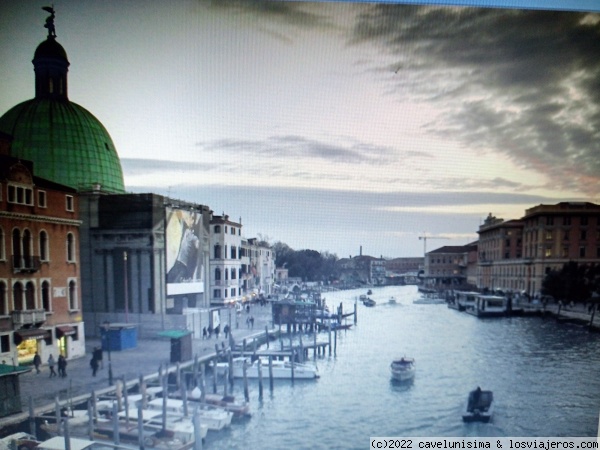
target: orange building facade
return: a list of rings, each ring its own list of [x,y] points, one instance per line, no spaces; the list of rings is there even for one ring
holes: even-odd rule
[[[33,163],[0,154],[0,362],[16,365],[30,363],[37,351],[45,364],[51,354],[57,360],[59,353],[70,359],[85,355],[84,325],[82,321],[79,254],[79,210],[77,192],[73,189],[35,176]]]

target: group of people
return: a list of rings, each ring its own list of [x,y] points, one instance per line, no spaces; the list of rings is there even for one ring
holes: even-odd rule
[[[218,340],[219,337],[220,331],[220,324],[213,329],[212,325],[203,328],[203,339],[211,339],[213,332]],[[224,333],[226,340],[228,337],[230,332],[230,328],[228,324],[226,324],[223,329],[223,333]]]
[[[58,376],[64,379],[67,375],[66,370],[67,364],[67,360],[61,353],[56,361],[52,353],[50,355],[47,362],[50,373],[49,376],[50,378]],[[36,351],[33,361],[34,366],[37,373],[41,373],[41,359],[40,355]],[[58,369],[58,375],[55,369],[56,365]]]

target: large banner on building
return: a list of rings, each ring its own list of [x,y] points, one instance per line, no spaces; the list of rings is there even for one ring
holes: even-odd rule
[[[202,242],[202,222],[201,213],[187,210],[167,207],[166,212],[166,240],[165,245],[166,251],[167,283],[167,295],[174,295],[204,292]]]

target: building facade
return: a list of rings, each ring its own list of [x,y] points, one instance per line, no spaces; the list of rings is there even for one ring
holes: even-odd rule
[[[478,286],[507,291],[524,292],[532,296],[540,295],[543,280],[549,271],[561,269],[566,262],[575,261],[582,264],[600,264],[600,205],[584,202],[562,202],[554,205],[540,205],[527,209],[524,216],[518,220],[504,221],[490,215],[479,229],[478,269],[477,282]]]
[[[84,297],[84,315],[90,335],[96,336],[105,323],[136,324],[142,337],[155,337],[157,333],[166,329],[188,329],[200,336],[201,325],[208,325],[199,310],[209,306],[207,291],[210,209],[202,205],[174,200],[155,194],[105,194],[93,192],[81,193],[82,231],[82,282]]]
[[[82,316],[79,249],[80,242],[79,233],[80,226],[78,196],[74,189],[35,176],[33,163],[0,154],[0,360],[13,365],[31,363],[36,351],[45,362],[51,354],[56,359],[60,353],[68,359],[85,355],[85,331]]]
[[[211,287],[210,298],[210,304],[216,306],[231,305],[243,299],[242,286],[243,277],[242,268],[242,261],[243,253],[242,248],[241,223],[231,221],[227,215],[218,216],[214,215],[210,221],[210,283]]]
[[[469,284],[470,264],[474,259],[473,255],[476,255],[477,249],[477,244],[470,244],[462,246],[445,246],[427,253],[425,257],[424,272],[424,283],[430,287],[447,288],[460,288]],[[470,267],[475,267],[472,263]]]

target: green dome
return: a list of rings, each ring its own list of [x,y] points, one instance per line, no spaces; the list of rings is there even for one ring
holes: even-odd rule
[[[92,190],[93,185],[100,184],[103,192],[120,193],[125,192],[121,165],[111,137],[100,121],[84,108],[66,99],[36,98],[17,105],[0,117],[0,131],[12,135],[11,156],[33,161],[36,175],[74,188],[80,191]]]

